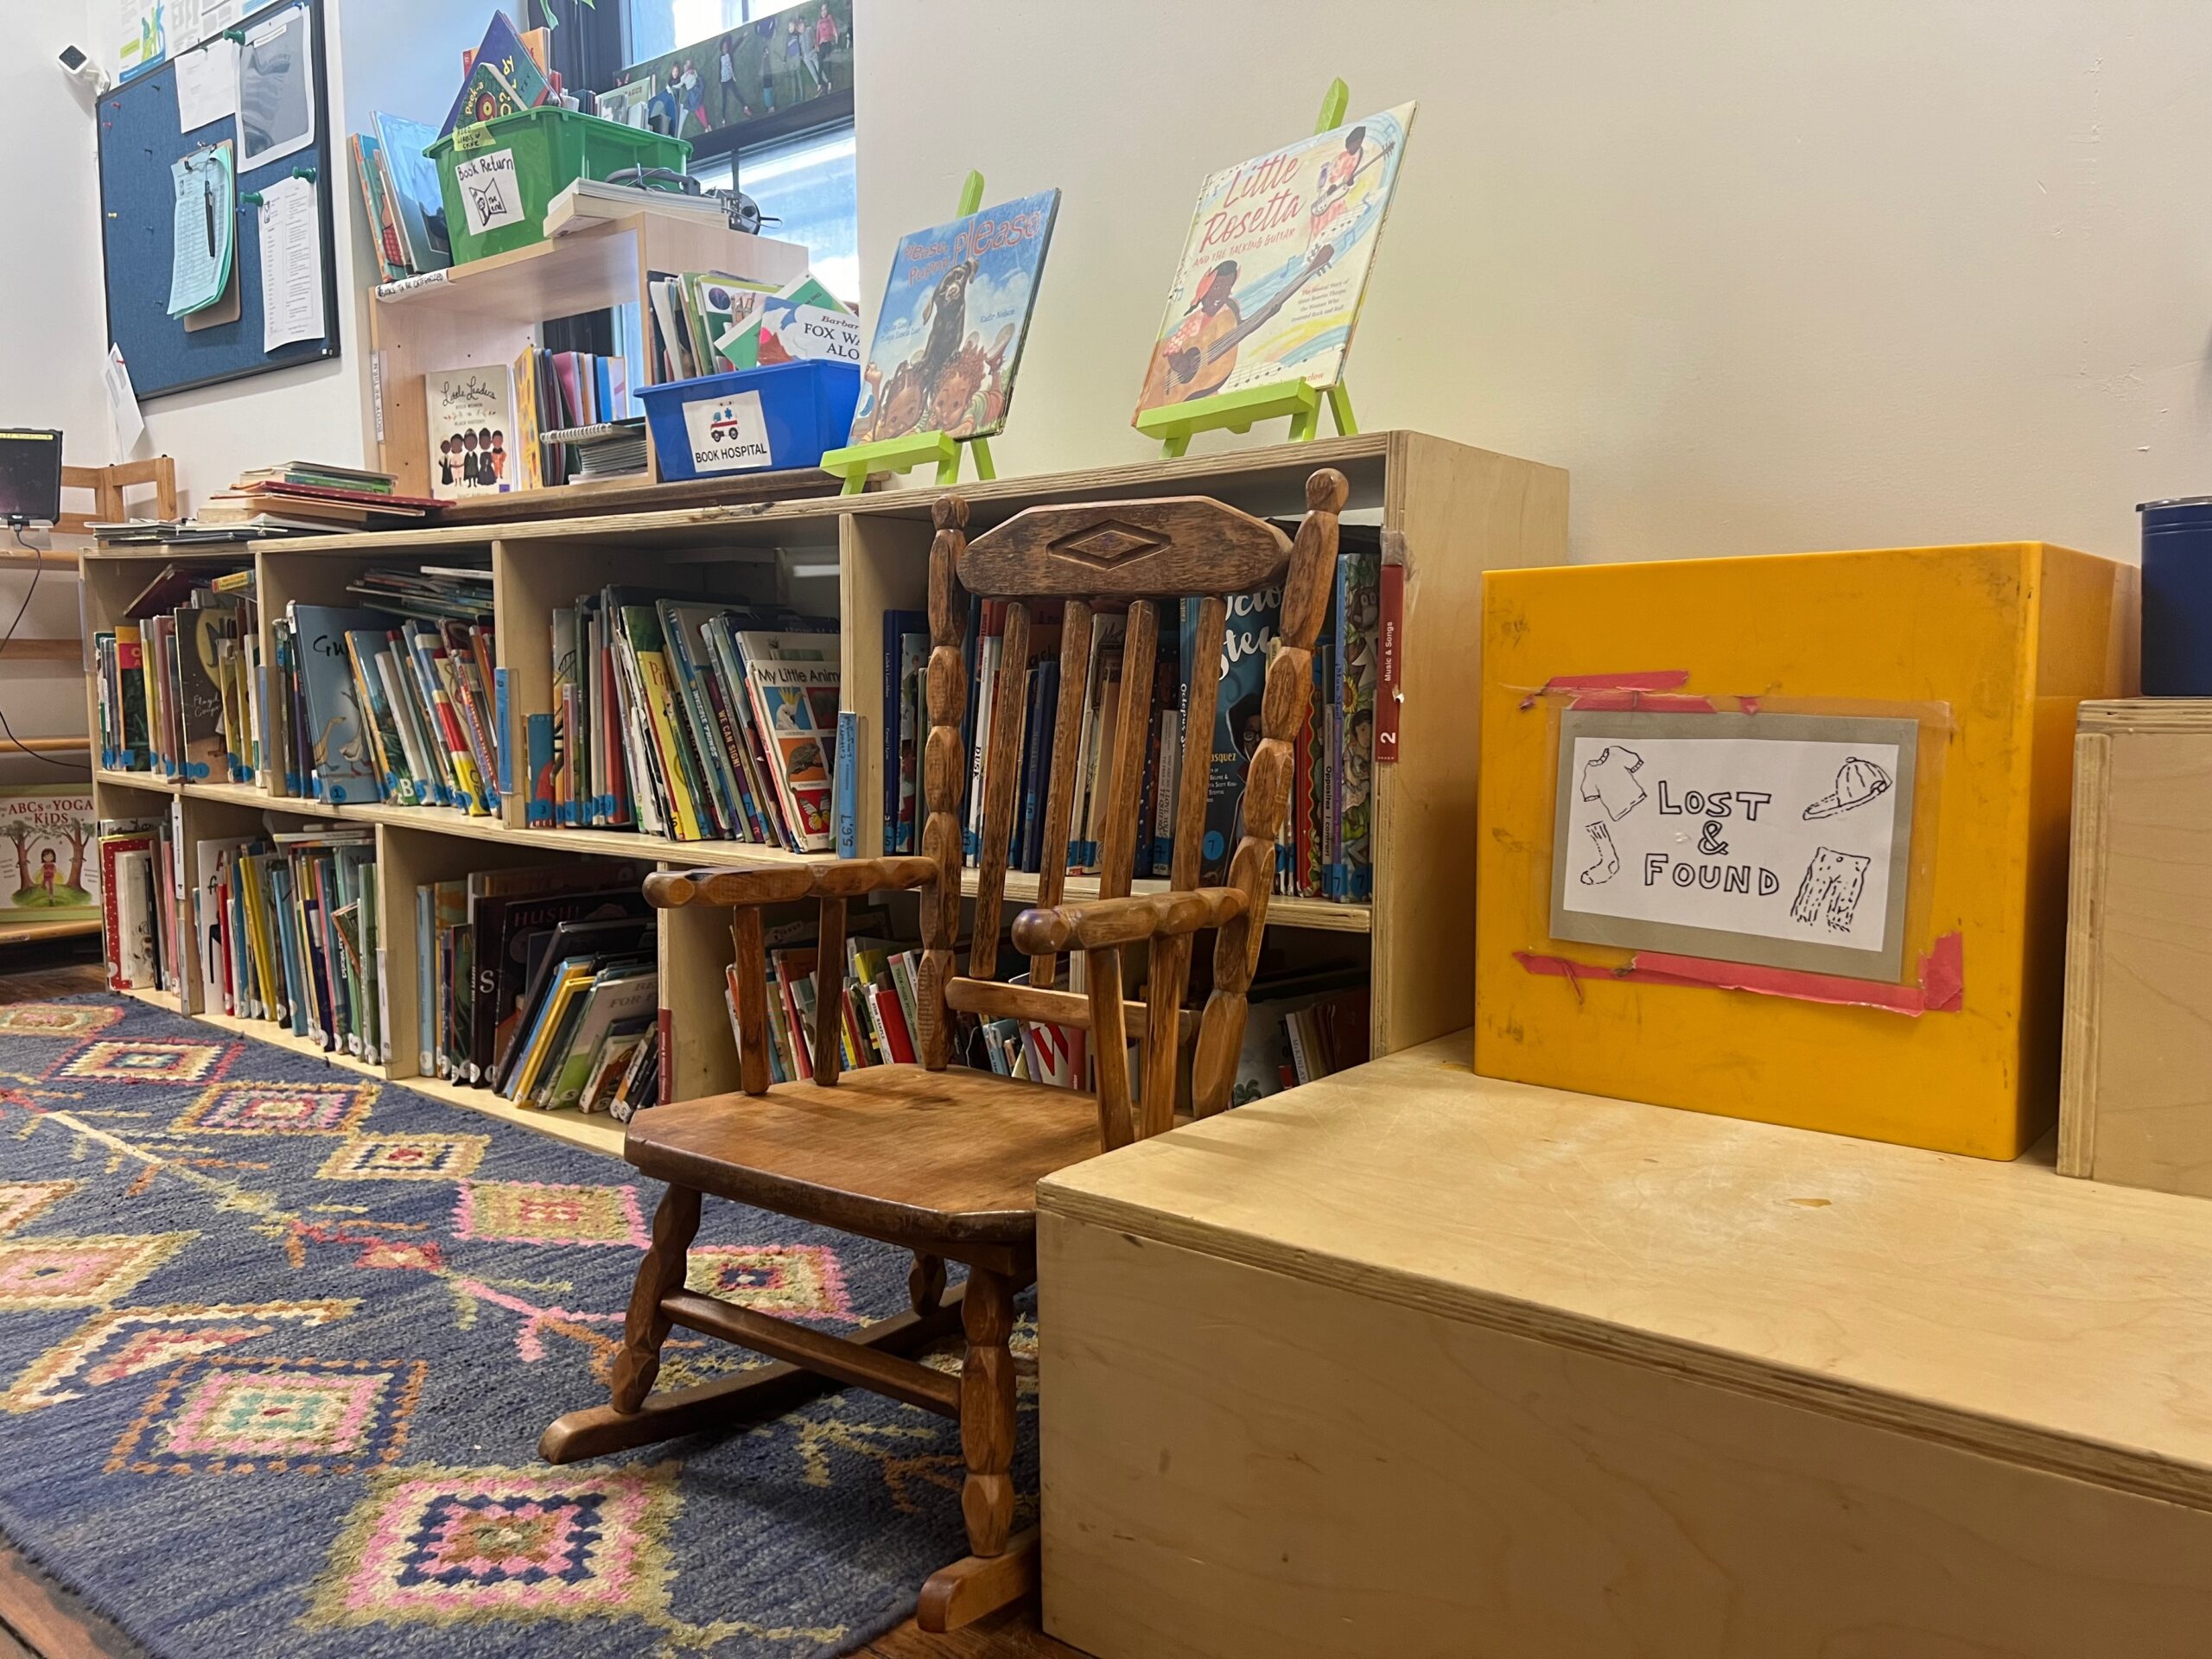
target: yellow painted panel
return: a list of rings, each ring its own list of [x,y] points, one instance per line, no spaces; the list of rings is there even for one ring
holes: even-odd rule
[[[1484,688],[1478,853],[1476,1070],[1490,1076],[1996,1158],[2016,1157],[2053,1119],[2063,943],[2063,868],[2074,707],[2081,698],[2127,695],[2133,689],[2133,570],[2038,543],[1559,568],[1491,573],[1485,578]],[[1687,670],[1687,692],[1922,715],[1921,765],[1906,938],[1907,979],[1935,938],[1955,930],[1964,940],[1965,995],[1961,1011],[1920,1016],[1738,992],[1529,974],[1514,957],[1522,950],[1612,967],[1632,953],[1548,938],[1557,702],[1521,702],[1554,676]]]

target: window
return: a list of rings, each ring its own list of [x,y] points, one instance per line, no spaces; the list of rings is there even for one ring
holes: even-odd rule
[[[728,188],[734,179],[772,220],[763,233],[808,247],[816,275],[840,298],[855,305],[861,296],[858,255],[855,153],[851,91],[853,42],[850,0],[621,0],[626,66],[645,66],[673,54],[696,64],[702,86],[696,96],[699,130],[679,129],[693,147],[690,171],[706,186]],[[692,47],[721,48],[721,55],[699,56]],[[748,29],[733,49],[729,32]]]
[[[627,62],[639,63],[723,31],[790,9],[804,0],[626,0]]]
[[[762,234],[805,245],[810,251],[813,272],[841,299],[856,305],[861,297],[858,260],[855,130],[849,122],[833,129],[751,147],[738,152],[734,173],[741,187],[775,223],[764,226]],[[728,188],[734,172],[729,158],[695,163],[693,171],[705,186]]]

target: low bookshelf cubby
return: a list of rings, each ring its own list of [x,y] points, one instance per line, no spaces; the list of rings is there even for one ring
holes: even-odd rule
[[[1373,893],[1364,905],[1277,896],[1269,906],[1268,946],[1295,966],[1363,970],[1371,999],[1369,1048],[1377,1057],[1465,1026],[1472,1003],[1473,874],[1482,575],[1486,569],[1564,562],[1567,482],[1564,472],[1411,432],[1390,432],[963,486],[975,531],[1039,502],[1205,493],[1259,515],[1294,517],[1312,470],[1335,466],[1352,486],[1347,520],[1383,528],[1386,562],[1402,563],[1396,760],[1375,766],[1372,803]],[[522,772],[526,717],[550,708],[552,613],[610,583],[781,606],[840,622],[841,706],[860,715],[858,855],[882,853],[880,723],[885,690],[883,613],[924,606],[933,490],[920,488],[261,542],[246,551],[115,547],[83,555],[87,638],[112,626],[162,563],[252,563],[264,662],[272,660],[270,624],[291,603],[357,603],[346,588],[366,570],[489,564],[505,743]],[[658,868],[775,867],[798,857],[773,846],[528,823],[522,788],[509,790],[496,817],[370,801],[334,804],[239,784],[98,770],[93,785],[103,818],[172,815],[175,842],[187,853],[200,839],[330,824],[371,825],[378,873],[377,919],[389,1052],[375,1065],[334,1055],[333,1061],[575,1138],[612,1143],[620,1132],[607,1117],[514,1109],[486,1090],[418,1077],[414,941],[417,883],[567,858],[628,858]],[[697,907],[661,913],[658,932],[662,1098],[688,1098],[737,1086],[723,972],[734,952],[723,917]],[[213,1014],[187,950],[179,992],[145,995],[203,1020],[321,1053],[268,1024]],[[1036,877],[1008,876],[1008,904],[1033,899]],[[1096,879],[1069,877],[1070,898],[1096,891]]]

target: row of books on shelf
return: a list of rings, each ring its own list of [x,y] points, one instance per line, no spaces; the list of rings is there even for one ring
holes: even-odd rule
[[[723,839],[811,853],[833,849],[831,798],[840,673],[836,625],[779,607],[747,607],[613,586],[551,613],[553,711],[528,716],[529,823],[560,827],[635,828],[677,840]]]
[[[1293,794],[1278,847],[1276,891],[1295,896],[1363,903],[1372,896],[1371,791],[1379,639],[1380,537],[1376,530],[1344,525],[1329,615],[1313,658],[1315,686],[1294,749]],[[1198,605],[1187,601],[1160,638],[1144,706],[1145,761],[1131,873],[1137,877],[1167,876],[1180,772],[1193,752],[1208,768],[1202,880],[1219,881],[1241,833],[1243,780],[1261,734],[1260,713],[1266,673],[1278,649],[1281,590],[1270,588],[1230,599],[1212,734],[1201,749],[1186,741],[1185,715]],[[990,745],[979,741],[1007,673],[1023,677],[1009,868],[1039,872],[1060,692],[1062,619],[1057,605],[1033,606],[1028,661],[1018,665],[1003,662],[1004,604],[971,599],[966,640],[969,671],[963,739],[972,766],[965,798],[964,861],[980,864]],[[920,823],[919,760],[926,738],[925,672],[931,645],[924,613],[893,609],[883,616],[882,814],[889,851],[916,851]],[[1093,613],[1065,867],[1073,872],[1100,874],[1112,760],[1124,715],[1124,615]]]
[[[656,385],[812,358],[831,358],[859,364],[862,354],[859,318],[810,271],[779,287],[715,271],[668,273],[649,272],[652,369]]]
[[[180,843],[166,819],[138,819],[107,823],[99,844],[107,895],[105,918],[111,988],[185,992],[187,958],[192,958],[204,1009],[274,1024],[323,1048],[374,1063],[386,1058],[389,1026],[379,984],[377,874],[372,835],[356,827],[306,828],[295,832],[203,838],[192,847],[197,881],[188,881]]]
[[[128,609],[130,620],[95,635],[99,744],[104,767],[194,781],[257,782],[271,794],[340,804],[369,801],[454,807],[476,816],[499,812],[502,734],[493,694],[496,683],[489,570],[462,567],[367,572],[348,588],[375,607],[289,603],[271,622],[272,660],[264,664],[252,572],[240,569],[215,575],[171,565]]]
[[[1337,971],[1261,982],[1252,995],[1231,1103],[1243,1103],[1362,1063],[1367,1058],[1370,1001],[1363,975]],[[898,944],[874,931],[887,918],[873,912],[853,913],[863,930],[845,939],[836,1030],[840,1071],[918,1061],[918,946]],[[954,1013],[952,1043],[959,1063],[1053,1087],[1095,1088],[1088,1033],[1071,1026]],[[769,1028],[768,1064],[773,1083],[810,1079],[816,1071],[819,953],[809,920],[768,931],[765,991]],[[726,1007],[740,1052],[745,1045],[739,1020],[742,969],[734,963],[726,969]],[[1077,957],[1067,988],[1082,991],[1087,963]],[[1137,1044],[1133,1038],[1129,1075],[1133,1089],[1141,1086]]]
[[[531,1107],[621,1111],[658,1099],[659,1001],[654,915],[641,895],[642,870],[620,861],[592,861],[482,873],[418,887],[416,893],[419,1071]]]

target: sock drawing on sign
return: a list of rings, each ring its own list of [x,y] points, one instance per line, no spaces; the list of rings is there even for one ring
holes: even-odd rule
[[[1618,822],[1646,798],[1646,793],[1635,775],[1643,764],[1643,757],[1635,751],[1616,744],[1608,746],[1581,768],[1578,792],[1582,802],[1599,802],[1610,820]]]
[[[1620,868],[1618,855],[1606,824],[1601,822],[1592,822],[1583,826],[1596,846],[1597,861],[1580,873],[1580,881],[1586,886],[1601,885],[1611,880]]]
[[[1824,921],[1832,932],[1849,933],[1872,861],[1868,857],[1821,847],[1816,849],[1789,908],[1792,919],[1808,927]]]

